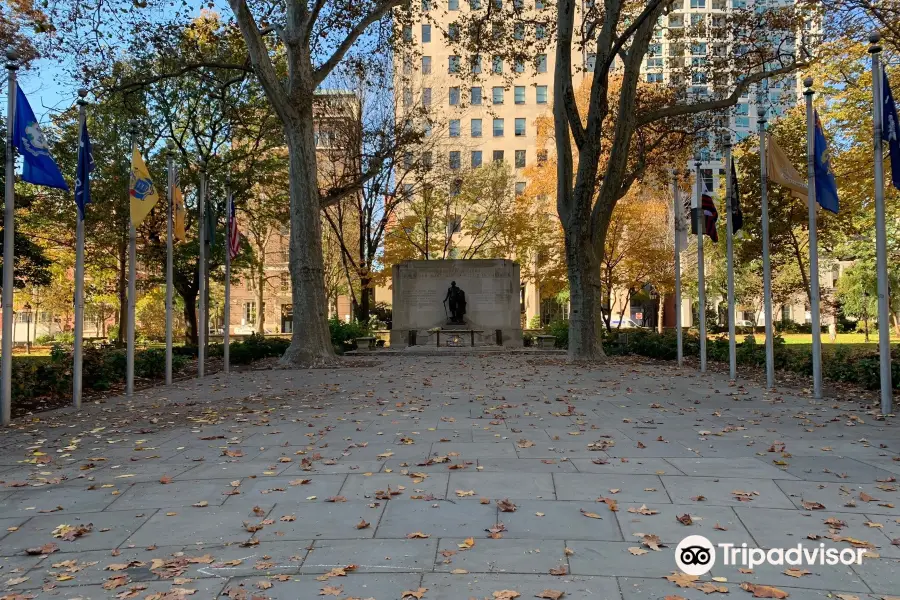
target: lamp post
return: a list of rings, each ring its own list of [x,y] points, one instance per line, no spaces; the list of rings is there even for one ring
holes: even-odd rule
[[[31,345],[30,338],[31,340],[30,326],[32,311],[32,306],[27,302],[20,311],[26,323],[26,354],[30,354],[30,349]]]

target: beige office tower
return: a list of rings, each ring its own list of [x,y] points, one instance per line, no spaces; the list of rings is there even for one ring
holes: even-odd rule
[[[417,0],[422,3],[416,22],[401,31],[412,50],[397,56],[395,66],[397,119],[406,119],[413,109],[428,114],[433,130],[446,138],[432,145],[434,165],[462,169],[501,159],[513,168],[519,193],[528,185],[523,168],[540,159],[536,125],[538,117],[551,115],[556,47],[545,36],[548,28],[534,23],[517,26],[512,36],[533,47],[527,62],[511,64],[485,53],[479,56],[462,56],[452,38],[460,33],[456,22],[470,22],[473,10],[487,14],[488,2],[493,10],[519,7],[536,22],[554,18],[556,6],[544,7],[542,0]],[[709,94],[707,76],[701,72],[684,78],[686,66],[701,68],[715,52],[727,52],[723,22],[730,10],[746,8],[753,0],[682,0],[660,19],[642,69],[642,82],[684,87],[692,95]],[[756,96],[761,91],[771,121],[802,98],[795,76],[767,82],[765,90],[752,88],[731,111],[725,122],[735,144],[756,131]],[[701,146],[701,174],[711,188],[717,189],[724,166],[720,143],[711,135],[709,143]],[[587,43],[581,51],[578,43],[573,45],[572,69],[576,88],[593,75],[595,57]],[[523,318],[526,325],[541,312],[541,293],[528,282],[522,289]],[[567,308],[544,298],[544,321],[566,316]],[[591,0],[583,1],[576,11],[577,21],[591,5]],[[785,5],[793,0],[762,0],[760,6]],[[485,18],[484,36],[491,36],[492,20]],[[548,207],[549,218],[556,218],[553,202]],[[611,70],[622,68],[618,58]],[[692,33],[689,38],[682,35],[686,27]],[[584,29],[576,22],[576,35]],[[812,39],[813,26],[805,32]],[[521,265],[523,273],[533,266]],[[693,35],[705,31],[705,38]],[[624,316],[631,316],[630,307]]]

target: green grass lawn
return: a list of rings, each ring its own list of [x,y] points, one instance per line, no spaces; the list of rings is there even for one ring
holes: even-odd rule
[[[854,352],[877,352],[878,348],[878,335],[877,329],[870,331],[868,344],[865,340],[865,334],[861,333],[846,333],[838,334],[834,342],[832,342],[828,334],[824,332],[821,336],[821,343],[825,352],[832,350],[838,346],[843,346],[847,347]],[[784,338],[786,345],[800,349],[801,346],[805,346],[811,349],[812,343],[812,334],[793,334],[785,333],[780,336]],[[891,337],[891,343],[900,343],[900,337],[893,335]]]

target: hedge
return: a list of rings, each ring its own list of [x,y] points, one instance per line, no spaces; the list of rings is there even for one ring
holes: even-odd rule
[[[873,390],[880,388],[879,365],[879,356],[877,352],[852,352],[848,347],[837,345],[833,352],[823,352],[823,376],[829,380],[857,384]],[[604,340],[604,347],[608,354],[631,354],[666,360],[677,360],[677,337],[675,332],[670,330],[662,334],[642,329],[628,329],[624,336],[611,337]],[[787,370],[806,376],[812,376],[812,360],[810,350],[800,346],[787,346],[782,338],[776,335],[774,339],[774,361],[776,369]],[[741,365],[765,367],[765,343],[759,343],[753,335],[749,335],[736,344],[736,362]],[[707,341],[707,360],[726,363],[729,359],[729,345],[727,336],[720,336]],[[695,333],[685,332],[683,339],[683,355],[699,357],[699,337]],[[892,380],[894,389],[900,389],[900,353],[893,349]]]

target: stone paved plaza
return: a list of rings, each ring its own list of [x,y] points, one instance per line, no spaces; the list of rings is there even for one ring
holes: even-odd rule
[[[457,356],[368,359],[338,369],[246,372],[147,391],[130,402],[123,398],[19,420],[0,439],[0,597],[12,600],[36,598],[295,599],[320,598],[459,600],[493,598],[700,599],[728,593],[734,598],[752,598],[753,585],[775,587],[794,599],[878,599],[900,596],[900,428],[892,418],[882,422],[860,404],[729,385],[723,376],[647,362],[618,361],[592,369],[567,365],[560,357]],[[840,548],[867,547],[861,566],[759,567],[751,572],[720,564],[696,581],[675,577],[674,546],[691,533],[711,540],[767,548],[826,543]]]

